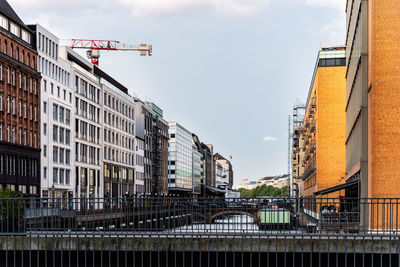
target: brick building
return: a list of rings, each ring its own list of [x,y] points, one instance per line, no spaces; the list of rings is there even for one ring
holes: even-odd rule
[[[314,198],[317,192],[340,184],[344,182],[345,168],[345,88],[345,51],[344,47],[334,47],[332,48],[323,48],[319,51],[314,73],[307,100],[302,133],[301,134],[301,149],[304,153],[302,156],[302,165],[300,177],[304,179],[304,196],[310,198]]]
[[[0,125],[0,189],[6,187],[23,193],[27,195],[37,195],[40,191],[40,81],[41,77],[37,70],[37,54],[34,35],[5,0],[1,0],[0,5]]]
[[[346,134],[346,147],[347,151],[346,176],[348,182],[358,181],[358,188],[352,192],[347,192],[354,196],[367,197],[399,197],[398,184],[400,173],[400,168],[398,168],[400,144],[400,115],[400,73],[399,69],[400,61],[398,54],[400,43],[400,33],[399,29],[400,23],[400,1],[373,1],[349,0],[346,5],[347,23],[347,69],[346,73],[347,83],[346,99],[347,103],[346,112],[347,121]]]

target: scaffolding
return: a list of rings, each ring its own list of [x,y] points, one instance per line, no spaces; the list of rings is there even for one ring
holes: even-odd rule
[[[305,115],[306,107],[303,103],[298,102],[293,105],[292,114],[293,115],[289,115],[288,130],[288,169],[290,188],[290,193],[291,197],[295,197],[294,190],[293,175],[293,171],[294,171],[292,167],[294,163],[295,157],[292,155],[296,154],[296,148],[294,145],[298,146],[299,138],[297,131],[303,124]]]

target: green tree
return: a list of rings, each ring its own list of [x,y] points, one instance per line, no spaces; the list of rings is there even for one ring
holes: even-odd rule
[[[7,189],[0,190],[0,219],[1,221],[12,220],[16,219],[19,217],[23,216],[24,204],[24,202],[22,198],[23,196],[21,193],[15,192],[9,189],[9,188],[5,188]]]

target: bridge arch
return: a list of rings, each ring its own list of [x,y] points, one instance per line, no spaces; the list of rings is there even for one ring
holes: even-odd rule
[[[210,218],[211,223],[215,222],[215,219],[219,218],[217,217],[232,215],[242,215],[252,217],[254,222],[257,222],[258,220],[257,212],[255,211],[236,210],[223,210],[225,211],[220,211],[213,214]]]

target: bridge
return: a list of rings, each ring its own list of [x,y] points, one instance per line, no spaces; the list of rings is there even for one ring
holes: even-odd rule
[[[258,227],[257,215],[260,209],[265,211],[266,207],[251,205],[251,201],[243,199],[237,205],[225,200],[210,199],[196,202],[190,199],[171,199],[149,198],[144,201],[138,198],[130,202],[120,201],[112,208],[104,206],[102,200],[98,200],[98,209],[83,209],[78,205],[79,200],[74,200],[73,209],[61,209],[54,203],[42,204],[42,200],[22,199],[0,199],[0,266],[111,266],[299,266],[400,266],[400,230],[393,224],[399,210],[396,206],[400,201],[392,200],[375,202],[370,200],[353,201],[358,207],[359,212],[355,213],[355,208],[351,207],[352,212],[339,209],[335,212],[328,213],[322,208],[328,205],[332,208],[339,200],[331,199],[323,199],[313,202],[314,208],[306,203],[299,207],[296,199],[286,201],[293,210],[298,210],[291,229],[279,228],[264,230]],[[363,209],[370,211],[372,224],[363,225],[361,218]],[[350,220],[352,231],[345,231]],[[242,214],[254,219],[243,219]],[[229,218],[229,220],[218,220],[218,218]]]
[[[209,224],[214,223],[216,219],[234,215],[240,215],[247,216],[253,219],[254,223],[259,224],[259,218],[258,213],[261,208],[253,206],[248,207],[246,206],[221,207],[219,206],[211,208],[206,206],[203,208],[197,208],[193,209],[192,214],[194,223],[195,222],[205,223]]]

